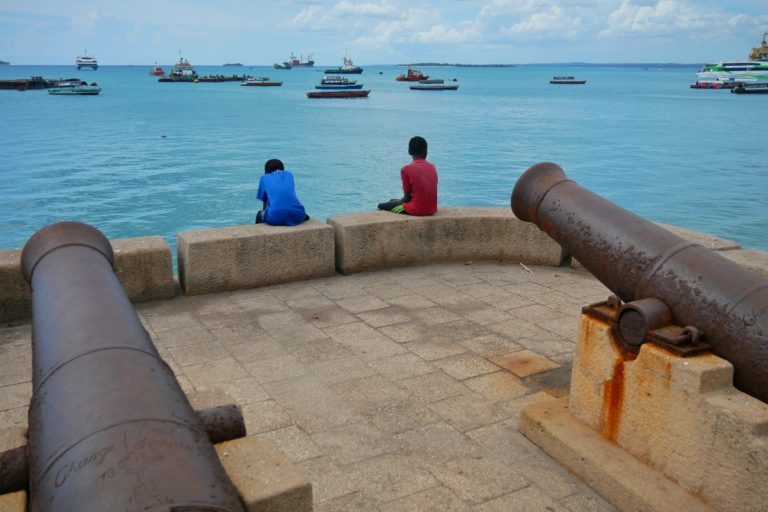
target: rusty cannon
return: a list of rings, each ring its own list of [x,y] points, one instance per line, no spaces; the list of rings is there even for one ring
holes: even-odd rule
[[[244,511],[244,507],[210,440],[231,439],[245,434],[240,411],[233,407],[194,412],[169,366],[162,360],[113,271],[114,255],[109,241],[96,229],[76,222],[62,222],[43,228],[30,238],[22,253],[22,270],[33,291],[33,394],[29,409],[28,443],[25,450],[7,451],[2,478],[6,492],[28,481],[30,511],[78,511],[227,512]],[[18,475],[28,467],[28,475]]]
[[[691,355],[706,349],[730,362],[734,368],[734,386],[768,404],[768,280],[699,245],[690,242],[622,208],[568,179],[560,167],[552,163],[540,163],[527,170],[516,183],[511,198],[512,210],[519,219],[532,222],[561,245],[565,254],[574,257],[617,296],[603,304],[597,304],[585,309],[612,322],[615,336],[625,349],[637,352],[641,344],[651,341],[681,355]]]

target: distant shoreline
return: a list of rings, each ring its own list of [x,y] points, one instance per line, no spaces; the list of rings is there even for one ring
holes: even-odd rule
[[[431,66],[454,67],[500,67],[498,68],[516,67],[519,65],[515,64],[472,64],[450,63],[445,63],[425,62],[423,63],[399,64],[395,66],[411,66],[426,67]]]
[[[419,67],[453,67],[476,68],[503,68],[526,67],[552,67],[556,66],[569,67],[596,67],[657,68],[684,68],[701,67],[705,63],[597,63],[575,62],[545,63],[503,64],[478,64],[446,63],[426,62],[424,63],[398,64],[363,64],[362,67],[380,67],[387,66],[404,67],[408,66]],[[225,64],[196,64],[197,67],[273,67],[273,64],[250,64],[229,63]],[[156,64],[100,64],[100,67],[152,67]],[[17,64],[12,67],[33,66],[41,67],[46,66],[58,66],[75,67],[71,64]],[[325,66],[316,64],[312,69],[317,70]],[[10,65],[10,62],[0,61],[0,65]]]

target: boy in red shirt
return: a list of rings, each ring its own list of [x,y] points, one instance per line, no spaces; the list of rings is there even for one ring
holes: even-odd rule
[[[404,195],[401,199],[393,199],[388,202],[379,204],[377,209],[417,216],[426,216],[433,215],[437,210],[437,187],[438,179],[435,166],[426,160],[427,154],[427,141],[422,137],[416,136],[410,139],[408,153],[413,157],[413,161],[403,167],[400,171]]]

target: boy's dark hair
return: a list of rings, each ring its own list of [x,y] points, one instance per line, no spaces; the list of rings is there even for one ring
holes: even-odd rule
[[[428,147],[427,142],[423,137],[419,136],[415,136],[410,139],[409,144],[408,152],[411,156],[425,159],[427,156],[427,151]]]
[[[265,164],[264,169],[266,174],[279,170],[284,170],[284,166],[282,162],[278,159],[269,159]]]

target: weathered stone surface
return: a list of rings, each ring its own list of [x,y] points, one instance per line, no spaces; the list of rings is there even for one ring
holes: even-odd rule
[[[128,296],[133,302],[137,302],[170,298],[174,296],[174,284],[171,249],[164,239],[158,236],[136,238],[116,239],[111,241],[115,257],[115,271]]]
[[[174,296],[174,283],[172,269],[171,251],[167,243],[159,236],[111,240],[115,257],[115,272],[131,301],[136,302],[170,298]],[[24,279],[21,270],[21,249],[0,251],[0,323],[31,317],[31,291]]]
[[[768,253],[755,249],[745,249],[743,250],[734,250],[724,251],[720,253],[723,256],[747,269],[752,271],[768,279]]]
[[[273,441],[251,437],[245,437],[216,445],[216,450],[229,477],[235,485],[246,506],[247,512],[312,512],[312,487],[305,474],[284,455]]]
[[[316,220],[311,219],[299,226],[289,227],[262,224],[183,232],[177,235],[177,251],[179,279],[186,294],[192,295],[255,287],[334,275],[334,235],[331,227]]]
[[[31,290],[22,276],[20,259],[22,250],[18,249],[0,251],[0,323],[31,317]]]
[[[698,244],[715,251],[726,251],[742,248],[739,244],[733,241],[723,238],[671,225],[660,223],[655,223],[664,229],[673,233],[690,242]]]
[[[570,400],[570,413],[605,439],[612,441],[644,463],[721,511],[760,510],[768,500],[768,491],[764,484],[768,479],[768,405],[732,387],[733,368],[727,361],[708,353],[683,359],[651,344],[643,345],[636,359],[624,357],[612,337],[611,326],[601,321],[583,315],[579,341],[574,359]]]
[[[620,510],[651,512],[716,512],[713,508],[680,487],[659,472],[650,468],[615,444],[608,441],[598,433],[571,415],[568,409],[568,397],[532,404],[524,409],[520,418],[519,428],[524,435],[592,487]]]
[[[368,212],[328,218],[328,222],[334,228],[336,236],[336,257],[337,269],[345,274],[384,268],[449,261],[484,260],[510,261],[549,265],[558,265],[562,257],[559,245],[548,237],[534,225],[516,219],[509,208],[441,208],[435,215],[427,217],[415,217],[384,212]]]

